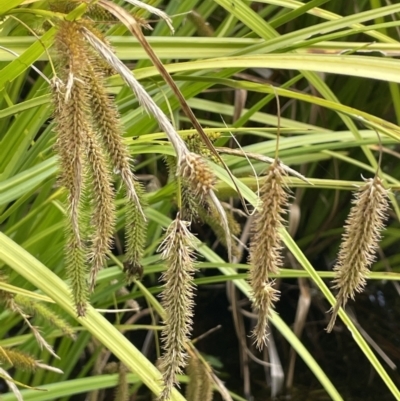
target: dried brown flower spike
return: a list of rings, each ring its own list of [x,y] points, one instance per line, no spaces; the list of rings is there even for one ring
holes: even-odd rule
[[[169,399],[173,386],[177,384],[176,375],[181,373],[186,364],[188,356],[185,350],[185,346],[191,330],[193,311],[193,276],[195,271],[193,251],[197,239],[187,230],[190,223],[180,220],[179,214],[168,228],[164,240],[161,245],[162,257],[166,261],[167,269],[162,278],[165,284],[162,294],[162,303],[166,313],[165,324],[163,331],[164,354],[161,359],[160,369],[163,374],[165,386],[160,396],[160,400],[165,401]]]
[[[382,182],[378,176],[374,178],[365,180],[365,184],[358,189],[352,202],[353,204],[347,219],[337,260],[334,270],[336,274],[334,280],[334,288],[339,289],[336,299],[336,304],[332,309],[332,316],[327,328],[328,333],[332,330],[340,307],[344,307],[350,297],[354,299],[356,292],[361,292],[366,284],[366,278],[369,272],[369,268],[375,259],[375,254],[379,244],[380,238],[380,234],[384,227],[384,223],[387,217],[386,213],[389,206],[387,190],[383,186]]]
[[[283,215],[287,212],[288,198],[289,196],[284,184],[283,177],[287,174],[277,158],[269,168],[264,184],[260,192],[261,205],[262,209],[255,217],[252,229],[253,235],[250,245],[250,277],[249,279],[252,290],[252,298],[253,306],[258,312],[258,322],[252,334],[259,349],[262,349],[267,339],[267,328],[269,315],[274,303],[278,300],[279,295],[279,291],[273,288],[273,283],[269,281],[269,277],[270,273],[277,274],[282,264],[281,247],[281,237],[279,231],[282,226],[283,220]]]

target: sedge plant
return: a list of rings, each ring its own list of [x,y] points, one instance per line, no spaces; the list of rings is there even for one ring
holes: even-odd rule
[[[2,377],[12,390],[1,398],[69,399],[85,392],[92,401],[105,397],[128,399],[130,392],[142,397],[146,385],[159,400],[210,400],[217,390],[225,401],[242,396],[228,392],[241,380],[227,359],[213,371],[212,339],[191,340],[209,329],[202,325],[215,309],[200,303],[202,291],[219,291],[226,280],[238,290],[228,309],[234,310],[235,328],[255,326],[250,339],[246,337],[250,330],[238,330],[245,397],[296,391],[299,384],[314,378],[332,400],[348,399],[356,393],[355,382],[367,385],[366,376],[343,385],[343,343],[360,350],[377,374],[369,393],[400,399],[397,373],[387,373],[393,362],[384,350],[391,340],[371,342],[365,332],[382,339],[383,321],[372,330],[366,326],[362,306],[369,303],[359,294],[354,305],[359,323],[351,319],[349,300],[362,289],[372,301],[374,288],[388,288],[382,280],[397,281],[398,261],[394,250],[400,213],[395,196],[400,184],[396,178],[397,144],[400,138],[399,118],[397,16],[400,6],[377,1],[353,6],[321,1],[308,2],[266,1],[251,5],[240,0],[194,1],[22,1],[0,2],[0,188],[1,332]],[[250,378],[262,368],[271,379],[271,389]],[[236,341],[235,332],[224,329],[208,334],[229,341]],[[146,330],[145,348],[138,350],[137,330]],[[297,228],[288,234],[286,220],[293,220],[298,210]],[[297,357],[301,357],[310,370],[294,368]],[[383,150],[380,174],[374,152]],[[219,371],[238,380],[221,383]],[[333,279],[336,299],[323,280]],[[277,95],[283,104],[279,112],[271,102]],[[288,370],[278,358],[289,354]],[[360,363],[347,358],[347,370]],[[377,145],[375,129],[382,138],[382,146]],[[329,346],[316,349],[322,338]],[[180,383],[190,381],[185,389],[177,390]],[[320,355],[329,355],[329,368]],[[327,309],[334,306],[330,324]],[[136,298],[144,310],[137,313]],[[287,380],[278,380],[280,368]]]

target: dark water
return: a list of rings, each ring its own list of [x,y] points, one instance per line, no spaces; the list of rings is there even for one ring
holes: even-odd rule
[[[328,317],[326,313],[327,305],[316,290],[301,340],[317,361],[346,401],[357,401],[394,400],[393,396],[355,343],[350,333],[339,319],[333,332],[327,335],[325,329]],[[198,349],[206,355],[212,356],[211,362],[217,361],[219,377],[224,380],[228,388],[243,397],[243,379],[241,374],[238,341],[234,328],[225,289],[221,287],[209,288],[200,288],[197,299],[196,316],[194,331],[194,338],[221,323],[222,328],[197,344]],[[357,303],[350,302],[349,305],[363,328],[395,364],[400,364],[400,298],[391,283],[376,282],[368,285],[365,292],[357,297]],[[304,362],[297,356],[293,389],[284,389],[277,400],[329,400],[330,398]],[[297,280],[284,281],[281,286],[282,296],[276,309],[289,326],[294,319],[298,297]],[[270,400],[271,391],[268,381],[269,377],[262,366],[250,361],[251,396],[254,401]],[[290,346],[275,329],[274,336],[284,370],[288,368]],[[400,387],[400,376],[397,370],[392,370],[380,357],[379,359],[396,385]],[[249,319],[245,318],[247,334],[250,332]],[[217,394],[214,399],[219,399]]]

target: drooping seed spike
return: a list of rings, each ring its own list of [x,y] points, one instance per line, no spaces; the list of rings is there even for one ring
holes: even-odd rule
[[[87,300],[86,275],[87,250],[82,239],[83,199],[83,194],[85,186],[85,169],[86,163],[84,151],[84,144],[91,129],[91,121],[88,103],[88,88],[85,84],[85,78],[89,62],[88,54],[89,49],[87,44],[79,33],[79,24],[71,21],[61,21],[55,40],[55,48],[57,53],[59,78],[54,78],[52,87],[53,91],[54,117],[57,135],[57,139],[55,148],[59,156],[60,170],[60,182],[68,190],[66,234],[66,271],[71,280],[72,293],[79,316],[84,316]]]
[[[267,336],[268,322],[271,312],[274,308],[275,303],[279,301],[280,292],[274,288],[274,281],[268,281],[264,283],[264,288],[257,288],[258,292],[253,301],[253,306],[258,312],[258,317],[256,325],[252,332],[252,337],[254,340],[256,347],[261,351],[267,342]]]
[[[211,401],[213,397],[213,382],[206,368],[202,362],[196,357],[190,356],[187,367],[186,372],[189,378],[189,382],[186,388],[186,399],[189,401]]]
[[[38,362],[33,358],[29,355],[19,350],[0,347],[0,361],[1,365],[10,365],[15,368],[19,370],[30,372],[35,372]]]
[[[88,131],[84,145],[88,162],[88,168],[91,179],[90,188],[92,208],[91,225],[93,227],[90,247],[89,260],[91,262],[90,279],[90,291],[94,290],[97,274],[104,266],[106,262],[107,253],[110,249],[112,245],[112,238],[115,226],[115,220],[114,191],[112,186],[110,170],[108,162],[103,152],[99,138],[93,132]]]
[[[118,369],[118,384],[115,393],[114,400],[117,401],[129,401],[130,396],[129,393],[129,383],[127,379],[127,375],[128,371],[126,367],[121,363],[120,362]]]
[[[279,231],[283,225],[284,215],[287,211],[288,200],[289,196],[283,179],[286,174],[279,161],[277,159],[269,168],[264,182],[260,192],[261,210],[255,217],[252,229],[253,234],[250,244],[250,265],[249,282],[252,289],[252,298],[253,306],[259,313],[258,322],[252,334],[258,348],[261,350],[267,339],[266,329],[268,316],[274,302],[278,300],[279,292],[275,290],[269,281],[269,276],[271,273],[278,274],[279,270],[282,265],[282,254],[281,256],[282,242]]]
[[[136,184],[137,180],[131,169],[130,156],[127,148],[123,142],[123,131],[118,110],[105,90],[104,75],[102,71],[91,67],[88,74],[88,82],[91,88],[92,95],[90,99],[94,123],[100,134],[109,155],[112,164],[115,171],[119,172],[124,183],[125,183],[128,199],[136,203],[137,207],[143,213],[139,198],[136,192]]]
[[[189,338],[191,330],[194,303],[193,298],[193,276],[195,271],[194,260],[194,251],[196,240],[188,229],[189,223],[181,220],[178,215],[168,228],[164,240],[159,248],[167,266],[167,270],[162,276],[164,287],[161,297],[166,314],[162,336],[164,351],[160,364],[160,369],[163,373],[163,377],[165,386],[160,396],[160,400],[165,401],[169,399],[173,386],[177,384],[176,375],[181,373],[187,362],[187,354],[185,350],[185,345]]]
[[[376,176],[375,178],[365,180],[365,184],[358,189],[352,201],[353,205],[347,218],[343,236],[335,267],[334,288],[339,289],[336,299],[336,304],[332,310],[332,315],[326,331],[330,332],[333,329],[339,308],[345,306],[349,298],[354,299],[356,292],[362,292],[365,285],[371,264],[375,261],[376,255],[376,251],[379,245],[381,233],[384,228],[387,217],[387,211],[389,207],[388,196],[388,192],[384,187],[380,178]]]
[[[124,264],[124,270],[126,274],[127,281],[130,282],[136,277],[141,278],[143,274],[143,267],[141,261],[145,249],[146,241],[147,223],[143,213],[137,206],[135,203],[128,199],[126,209],[126,225],[125,229],[126,233],[126,249],[125,256],[126,260]],[[135,185],[137,194],[143,209],[146,205],[144,193],[144,190],[141,184],[138,181]]]

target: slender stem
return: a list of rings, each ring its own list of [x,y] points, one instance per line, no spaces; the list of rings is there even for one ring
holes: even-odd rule
[[[63,20],[65,19],[66,15],[67,14],[62,13],[49,11],[40,9],[20,8],[16,8],[7,12],[8,15],[15,14],[28,13],[33,14],[36,16],[42,16],[48,18],[52,18],[50,19],[57,18]]]
[[[177,176],[177,202],[178,210],[181,211],[182,207],[182,180],[180,176]]]

